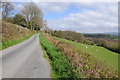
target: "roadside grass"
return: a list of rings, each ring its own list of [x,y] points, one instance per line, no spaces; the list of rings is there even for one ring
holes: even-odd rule
[[[49,57],[50,64],[52,68],[51,77],[54,78],[75,78],[79,77],[80,79],[81,76],[75,73],[77,72],[74,72],[74,67],[71,66],[68,61],[67,57],[55,47],[55,45],[44,37],[43,36],[43,35],[38,36],[40,37],[40,42],[43,48],[46,52],[44,54],[46,53],[47,55],[44,56],[46,57],[47,56],[48,59]]]
[[[81,73],[82,73],[83,78],[92,78],[90,77],[95,78],[114,78],[115,76],[115,79],[118,75],[117,71],[118,73],[118,71],[112,67],[106,64],[107,63],[103,60],[98,59],[95,55],[91,54],[89,51],[85,50],[85,48],[86,50],[86,45],[84,50],[84,48],[82,48],[78,45],[81,44],[79,45],[83,45],[83,44],[78,43],[63,39],[51,36],[47,34],[45,34],[45,37],[55,45],[57,49],[58,47],[59,51],[63,52],[68,59],[70,64],[75,67],[76,67],[76,68],[75,72],[76,70],[78,74]],[[88,46],[87,46],[88,49],[90,47]]]
[[[40,40],[42,32],[39,37],[40,45],[42,49],[44,55],[42,56],[45,58],[49,61],[50,64],[51,62],[47,54],[46,50],[45,50],[43,45],[41,44],[41,40]]]
[[[0,50],[2,50],[9,47],[22,42],[30,38],[33,34],[30,35],[25,37],[24,37],[18,40],[14,40],[6,41],[4,43],[4,40],[1,44],[0,42]]]

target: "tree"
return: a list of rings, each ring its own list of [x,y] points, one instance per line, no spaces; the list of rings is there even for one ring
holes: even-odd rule
[[[2,17],[3,19],[8,17],[13,14],[12,11],[14,8],[13,4],[9,2],[2,2]]]
[[[20,25],[24,27],[26,26],[26,22],[24,17],[20,14],[16,14],[13,18],[13,23],[16,24]]]
[[[47,21],[45,19],[43,22],[43,25],[41,29],[42,31],[43,32],[52,34],[52,29],[49,28],[47,24]]]
[[[2,15],[0,15],[0,23],[2,20]],[[1,4],[3,3],[0,1],[0,9],[2,8]],[[0,10],[0,14],[2,14],[2,11]]]
[[[42,28],[42,31],[44,31],[48,29],[47,24],[47,22],[48,21],[44,20]]]
[[[42,27],[43,23],[43,14],[41,9],[39,8],[38,7],[35,3],[31,2],[23,4],[24,7],[21,11],[27,23],[27,28],[33,29],[34,31],[35,27],[37,29]]]

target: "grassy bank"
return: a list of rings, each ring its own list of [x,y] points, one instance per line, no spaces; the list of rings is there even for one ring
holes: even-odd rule
[[[1,26],[0,27],[2,30],[1,31],[3,32],[0,32],[1,33],[0,42],[4,42],[14,40],[21,40],[19,39],[26,37],[24,36],[29,36],[31,34],[35,33],[35,31],[25,28],[24,28],[21,26],[14,24],[2,21],[2,23],[0,23],[0,25],[3,25]]]
[[[53,43],[54,43],[55,46],[61,51],[65,54],[68,59],[70,64],[75,67],[76,67],[76,70],[75,70],[78,74],[80,73],[82,73],[83,77],[84,78],[92,78],[90,77],[99,78],[113,78],[118,76],[117,73],[117,71],[112,67],[106,64],[105,57],[102,58],[104,58],[103,60],[101,59],[101,60],[90,52],[91,51],[85,50],[90,47],[88,46],[86,46],[82,44],[78,44],[78,43],[63,39],[54,37],[46,34],[45,37]],[[84,49],[81,47],[79,46],[82,45],[86,48]],[[111,57],[109,56],[105,55],[108,57]],[[101,55],[103,56],[106,54]],[[94,50],[96,49],[95,47]],[[108,62],[110,65],[109,61]],[[103,57],[99,57],[101,58]],[[101,50],[102,52],[102,49]]]
[[[30,38],[33,34],[30,35],[25,37],[24,37],[18,40],[12,40],[3,42],[5,41],[3,41],[0,45],[0,50],[2,50],[9,47],[22,42]]]
[[[109,50],[103,47],[92,45],[90,45],[79,43],[74,42],[62,39],[60,40],[62,40],[69,44],[73,45],[79,48],[80,49],[81,49],[88,52],[93,55],[98,59],[106,63],[112,67],[116,69],[118,69],[118,55],[120,54],[116,54],[116,53]],[[78,49],[73,49],[76,50]]]
[[[7,48],[10,46],[12,46],[19,43],[24,41],[31,37],[32,35],[36,33],[36,31],[28,29],[18,25],[3,21],[1,23],[0,21],[0,25],[3,25],[1,26],[0,27],[1,29],[0,34],[1,32],[0,43],[0,50]]]
[[[46,52],[47,55],[50,61],[50,62],[52,69],[51,77],[54,78],[74,78],[81,77],[81,75],[80,74],[76,74],[76,72],[74,72],[74,68],[69,64],[67,57],[56,48],[52,42],[51,42],[41,35],[40,36],[40,41],[42,46]]]
[[[118,59],[120,58],[120,54],[118,54],[107,49],[103,47],[93,45],[89,45],[75,42],[63,39],[58,38],[64,42],[69,44],[75,46],[73,49],[73,51],[78,52],[79,52],[80,48],[81,49],[87,52],[92,55],[97,59],[103,63],[104,63],[104,65],[108,66],[106,67],[111,67],[111,69],[116,70],[119,72],[119,77],[120,75],[120,73],[119,66],[120,68],[119,64],[119,60]]]

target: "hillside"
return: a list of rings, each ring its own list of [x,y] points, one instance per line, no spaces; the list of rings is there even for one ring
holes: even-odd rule
[[[2,34],[2,37],[0,38],[0,42],[5,42],[11,40],[18,40],[23,37],[27,36],[33,33],[34,32],[26,28],[24,28],[21,26],[20,26],[10,23],[2,21],[4,22],[0,23],[0,25],[3,25],[1,26],[0,27],[2,30],[1,29],[0,34]]]
[[[21,26],[20,26],[10,23],[3,21],[4,22],[0,22],[0,26],[1,24],[0,29],[1,29],[0,32],[0,36],[1,34],[0,39],[0,50],[7,48],[10,46],[12,46],[16,44],[24,41],[31,37],[31,36],[36,32],[26,28],[24,28]]]
[[[76,42],[90,45],[94,45],[101,46],[110,50],[114,52],[120,53],[120,51],[118,47],[118,40],[114,40],[118,36],[104,35],[99,34],[101,35],[96,34],[92,35],[94,34],[85,34],[69,31],[54,31],[50,33],[52,34],[50,35],[65,39]],[[113,38],[114,38],[114,39],[110,39]]]
[[[107,32],[103,33],[100,34],[104,34],[116,36],[120,36],[120,33],[118,32]]]
[[[86,37],[99,38],[104,38],[116,40],[120,39],[120,36],[107,34],[84,34],[85,38]]]

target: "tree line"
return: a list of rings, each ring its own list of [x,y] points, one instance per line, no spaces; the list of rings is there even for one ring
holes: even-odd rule
[[[20,11],[18,8],[19,12],[19,13],[16,14],[16,12],[14,8],[15,6],[10,2],[2,2],[2,20],[5,21],[15,24],[20,25],[29,29],[34,30],[39,30],[44,26],[43,13],[41,9],[33,2],[27,2],[22,4],[23,6],[23,7]]]
[[[115,52],[120,53],[120,51],[118,43],[120,40],[114,40],[107,38],[109,37],[103,38],[98,37],[100,38],[90,37],[88,37],[84,36],[84,34],[71,31],[50,31],[52,32],[48,32],[53,36],[54,36],[65,39],[73,41],[80,43],[82,43],[92,45],[101,46],[106,48],[110,50]],[[91,35],[92,37],[92,34]]]
[[[116,40],[120,39],[120,36],[115,35],[103,34],[82,34],[86,37],[90,37],[97,38],[106,38]]]

